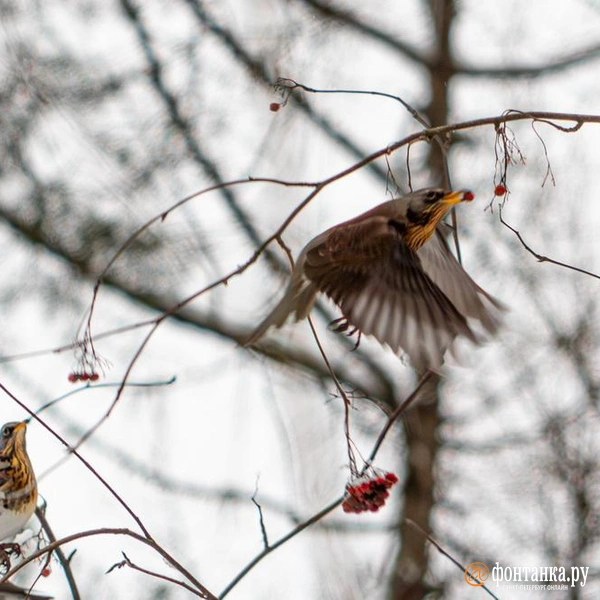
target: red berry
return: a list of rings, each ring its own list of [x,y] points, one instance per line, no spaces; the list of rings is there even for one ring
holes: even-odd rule
[[[48,577],[51,573],[52,572],[50,567],[48,566],[42,570],[41,575],[44,577]]]
[[[385,479],[393,485],[394,484],[398,482],[398,477],[393,473],[389,472],[385,474]]]
[[[272,102],[269,106],[270,111],[275,112],[279,111],[281,107],[281,104],[276,102]]]
[[[97,372],[93,372],[89,375],[89,379],[92,381],[96,381],[99,379],[99,375]]]
[[[74,383],[78,381],[79,377],[79,375],[73,372],[72,372],[68,374],[68,380],[69,382]]]
[[[463,195],[463,199],[466,201],[472,201],[475,197],[474,193],[470,191],[465,191]]]
[[[505,186],[503,184],[499,184],[495,186],[494,194],[497,196],[501,196],[506,194],[507,190]]]

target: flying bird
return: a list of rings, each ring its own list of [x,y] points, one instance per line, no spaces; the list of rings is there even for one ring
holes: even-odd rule
[[[343,317],[339,320],[337,329],[371,335],[397,353],[405,351],[414,368],[420,371],[440,368],[446,351],[460,335],[478,344],[481,339],[474,330],[478,325],[493,335],[499,328],[502,305],[475,283],[452,254],[446,241],[448,226],[440,221],[452,207],[464,201],[471,201],[475,194],[466,190],[452,191],[436,188],[425,188],[383,203],[352,219],[332,227],[309,242],[301,252],[295,264],[289,285],[283,298],[245,341],[245,345],[255,344],[271,326],[281,327],[292,312],[299,321],[307,316],[319,292],[329,297],[341,310]]]

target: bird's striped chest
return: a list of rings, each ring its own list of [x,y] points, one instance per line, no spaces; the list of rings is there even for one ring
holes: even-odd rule
[[[37,487],[33,473],[29,467],[28,463],[17,461],[13,458],[0,463],[0,519],[0,541],[10,537],[21,531],[34,512],[37,502]]]
[[[17,509],[8,507],[3,499],[0,505],[0,541],[10,538],[23,529],[35,510],[35,502],[20,505]]]

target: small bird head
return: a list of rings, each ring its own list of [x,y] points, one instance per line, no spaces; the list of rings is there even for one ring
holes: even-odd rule
[[[404,198],[409,202],[406,211],[407,226],[406,235],[406,242],[413,250],[417,250],[433,233],[438,223],[453,206],[464,201],[470,201],[474,199],[474,194],[467,190],[450,191],[439,188],[426,188],[413,192]]]
[[[25,438],[27,423],[25,420],[20,422],[10,422],[5,424],[0,431],[0,457],[5,458],[5,459],[12,456],[17,452],[25,452],[26,443]]]

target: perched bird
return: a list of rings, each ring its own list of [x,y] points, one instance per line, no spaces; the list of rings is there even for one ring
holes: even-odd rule
[[[33,469],[26,450],[26,442],[25,438],[27,421],[6,423],[0,430],[0,541],[7,540],[23,529],[35,510],[37,502],[37,485]],[[35,600],[52,600],[51,596],[35,593],[6,581],[0,584],[0,600],[26,599]],[[10,564],[8,560],[8,552],[16,550],[14,544],[0,544],[0,561],[4,564]]]
[[[477,322],[491,334],[497,331],[502,306],[472,280],[449,250],[444,231],[450,228],[440,220],[455,204],[475,198],[471,191],[451,191],[435,188],[426,188],[384,203],[348,221],[332,227],[309,242],[297,259],[287,291],[282,299],[246,341],[245,345],[254,344],[272,326],[281,327],[291,312],[299,320],[307,316],[319,291],[324,293],[340,307],[343,316],[337,330],[350,329],[366,335],[373,335],[380,343],[389,345],[395,352],[405,351],[416,370],[435,369],[442,364],[444,354],[456,337],[462,336],[476,343],[480,340],[473,328]]]
[[[11,422],[4,425],[0,431],[0,540],[6,540],[22,530],[34,512],[37,501],[37,484],[31,463],[27,454],[25,437],[26,433],[27,421]]]

